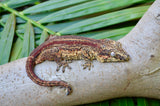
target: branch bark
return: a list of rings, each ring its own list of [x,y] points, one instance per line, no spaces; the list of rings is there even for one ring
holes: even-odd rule
[[[70,70],[66,70],[65,73],[55,71],[56,67],[56,63],[47,61],[43,63],[36,66],[35,71],[39,77],[45,80],[55,80],[60,79],[66,81],[72,85],[73,91],[72,95],[66,96],[63,88],[53,87],[52,88],[39,86],[31,81],[27,76],[25,68],[26,58],[20,59],[16,61],[0,66],[0,79],[1,83],[0,88],[0,102],[4,105],[67,105],[74,105],[86,103],[95,102],[118,97],[134,96],[135,97],[144,97],[155,98],[160,99],[160,44],[160,0],[156,0],[152,5],[133,30],[126,36],[122,39],[119,40],[122,44],[126,51],[127,51],[131,58],[129,62],[107,63],[100,63],[96,61],[93,62],[94,66],[90,71],[82,69],[81,65],[85,61],[75,61],[69,65],[73,68]]]

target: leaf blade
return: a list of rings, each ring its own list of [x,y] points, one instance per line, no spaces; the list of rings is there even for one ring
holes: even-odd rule
[[[55,1],[51,0],[53,1],[47,1],[40,4],[32,7],[24,10],[25,11],[21,11],[25,14],[29,14],[34,13],[43,12],[55,9],[60,8],[62,7],[71,5],[79,3],[86,1],[88,0],[53,0]]]
[[[91,38],[96,39],[102,39],[111,38],[111,39],[117,36],[119,36],[119,40],[120,38],[120,36],[123,35],[127,34],[130,30],[131,32],[131,29],[135,26],[128,26],[130,27],[125,27],[111,30],[103,32],[103,33],[96,34],[92,36],[91,37]]]
[[[24,6],[29,4],[33,4],[35,2],[40,0],[10,0],[10,1],[6,3],[9,7],[14,8],[16,8]]]
[[[50,22],[59,21],[67,19],[69,19],[77,17],[86,15],[95,13],[103,11],[107,11],[119,8],[123,8],[133,4],[136,3],[144,1],[145,0],[122,0],[117,2],[117,0],[93,0],[95,1],[91,1],[84,3],[74,6],[52,13],[49,15],[38,21],[41,23],[46,23]]]
[[[144,98],[137,98],[137,105],[140,106],[149,106],[147,100]]]
[[[22,50],[23,40],[22,41],[19,37],[14,44],[12,49],[10,61],[12,61],[16,60],[20,58],[20,55]]]
[[[43,43],[44,41],[45,43],[46,38],[49,36],[47,32],[44,30],[42,33],[40,38],[39,45]]]
[[[0,64],[3,64],[8,62],[9,60],[10,55],[11,51],[11,49],[13,41],[15,30],[15,23],[16,25],[15,15],[13,14],[11,14],[8,20],[7,21],[7,22],[2,33],[1,39],[0,42],[0,46],[1,44],[0,49]]]
[[[144,14],[149,7],[150,6],[140,6],[142,7],[138,7],[126,9],[114,12],[113,12],[99,16],[93,18],[87,19],[78,23],[72,25],[63,29],[60,31],[59,32],[59,33],[64,34],[70,34],[83,32],[88,31],[95,29],[96,29],[112,25],[120,23],[131,20],[139,18]]]
[[[33,27],[32,26],[30,22],[27,22],[25,30],[26,29],[27,29],[24,34],[23,44],[22,53],[21,51],[21,56],[19,57],[25,57],[29,56],[29,55],[31,52],[31,50],[32,52],[35,47],[34,33]]]

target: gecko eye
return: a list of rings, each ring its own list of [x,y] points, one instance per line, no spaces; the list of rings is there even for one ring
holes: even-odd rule
[[[109,54],[113,57],[116,55],[114,54],[116,53],[112,52]]]

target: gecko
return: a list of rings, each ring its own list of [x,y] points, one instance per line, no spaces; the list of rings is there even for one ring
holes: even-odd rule
[[[57,63],[57,67],[56,71],[59,71],[62,66],[62,72],[65,72],[66,67],[67,68],[72,69],[69,65],[70,61],[75,60],[85,60],[85,63],[82,65],[85,70],[87,67],[90,71],[91,66],[93,66],[92,62],[93,60],[97,60],[102,63],[109,62],[116,62],[127,61],[129,60],[129,56],[125,50],[122,47],[121,43],[117,41],[106,39],[97,40],[95,39],[79,36],[69,35],[65,35],[67,36],[57,36],[51,37],[31,52],[31,53],[28,57],[26,63],[26,71],[29,78],[35,83],[41,86],[45,86],[49,87],[58,86],[66,88],[66,95],[67,95],[71,94],[72,90],[71,86],[66,82],[62,80],[58,81],[46,81],[41,79],[34,73],[34,69],[35,65],[39,64],[45,61],[45,60],[54,61]]]

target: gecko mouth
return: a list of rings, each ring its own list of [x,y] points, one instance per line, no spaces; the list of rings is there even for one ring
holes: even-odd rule
[[[127,53],[127,55],[125,59],[127,62],[130,58],[130,57]]]
[[[122,56],[121,55],[120,60],[128,61],[129,59],[129,55],[124,55],[126,56]]]
[[[122,56],[118,54],[117,53],[116,58],[122,61],[128,61],[130,56],[127,54],[126,54],[123,56]]]

